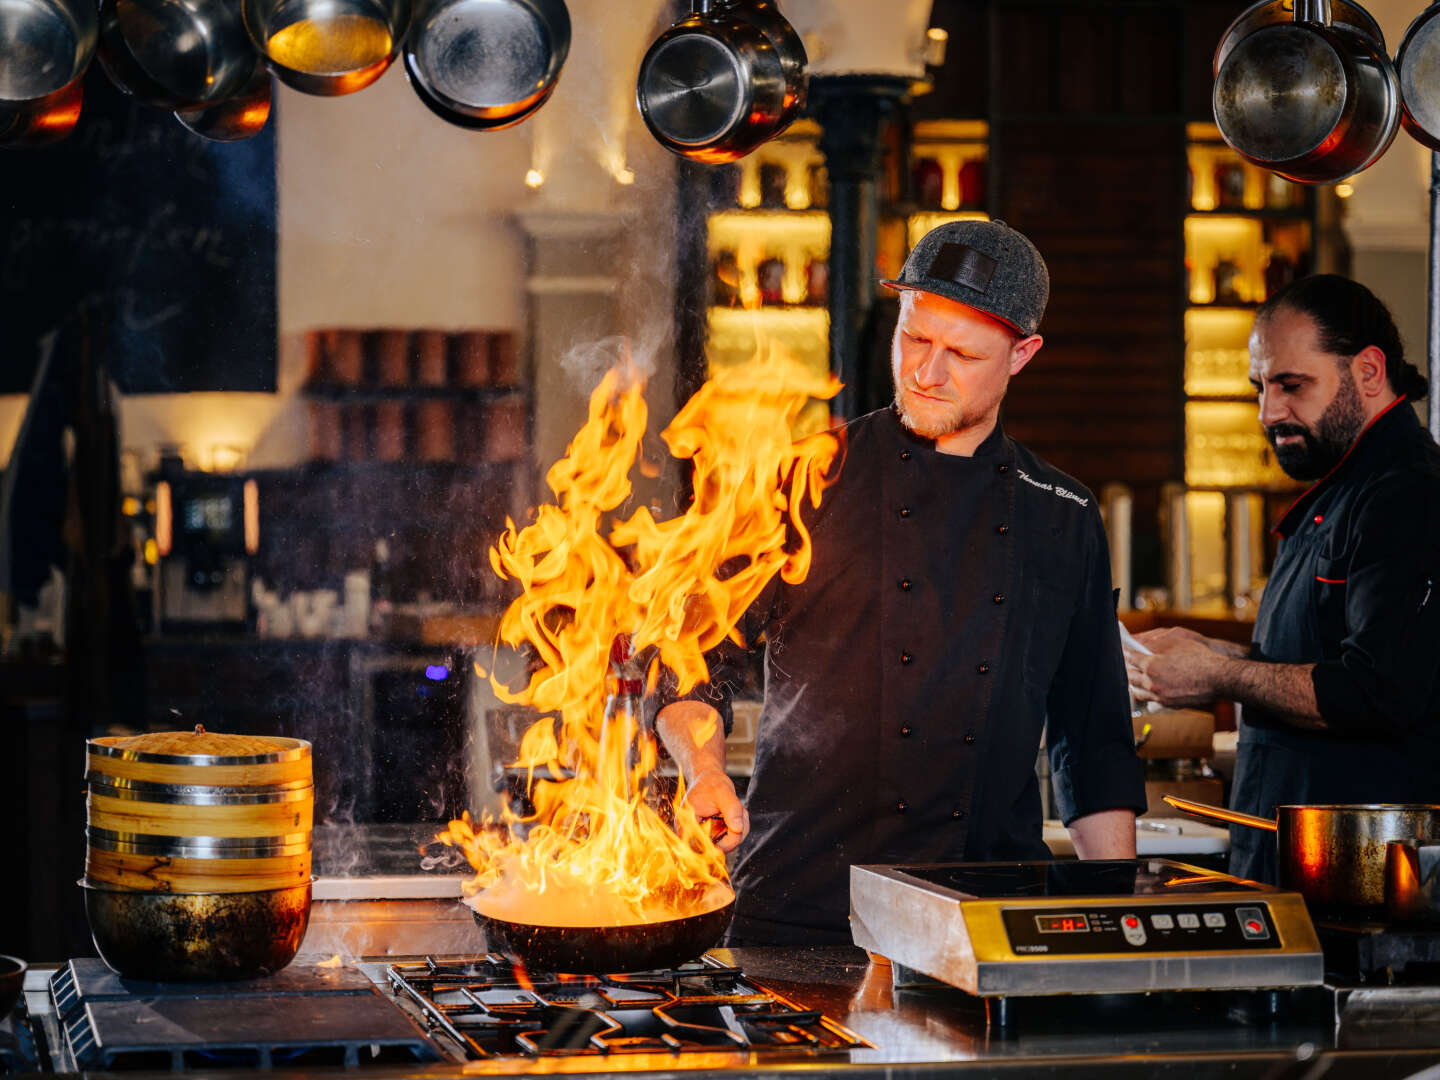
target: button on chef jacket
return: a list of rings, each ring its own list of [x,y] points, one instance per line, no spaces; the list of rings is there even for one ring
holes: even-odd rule
[[[1440,450],[1419,422],[1404,398],[1373,421],[1341,463],[1293,504],[1278,523],[1279,551],[1260,604],[1250,656],[1261,661],[1315,665],[1312,678],[1318,709],[1329,730],[1299,731],[1252,705],[1242,708],[1232,808],[1272,818],[1277,805],[1315,803],[1440,802],[1440,505]],[[1231,831],[1231,871],[1243,877],[1278,883],[1274,834],[1235,825]]]
[[[1136,755],[1104,533],[1092,494],[997,430],[970,457],[947,455],[906,431],[891,408],[852,421],[845,430],[849,446],[836,483],[804,520],[812,526],[814,562],[803,584],[775,583],[749,613],[746,641],[765,633],[765,695],[747,804],[752,832],[737,850],[732,873],[738,896],[730,943],[847,944],[850,864],[1050,858],[1042,837],[1042,807],[1034,764],[1045,730],[1062,820],[1112,808],[1144,809],[1143,778]],[[726,675],[712,656],[713,684],[697,693],[725,711]]]

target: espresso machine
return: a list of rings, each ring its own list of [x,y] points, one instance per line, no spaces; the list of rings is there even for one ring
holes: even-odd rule
[[[251,558],[259,548],[258,484],[239,475],[168,471],[156,484],[155,525],[158,561],[154,599],[157,629],[161,632],[233,632],[247,630],[253,624],[250,598]]]

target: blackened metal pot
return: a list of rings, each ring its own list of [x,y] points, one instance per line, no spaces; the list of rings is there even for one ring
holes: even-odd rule
[[[124,977],[157,981],[229,980],[271,975],[288,965],[297,952],[308,928],[312,883],[267,891],[231,893],[180,893],[133,891],[100,886],[82,880],[88,921],[97,951],[108,966]]]

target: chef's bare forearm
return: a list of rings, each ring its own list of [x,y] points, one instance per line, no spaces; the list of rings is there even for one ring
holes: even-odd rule
[[[717,770],[723,774],[725,765],[725,743],[722,719],[714,708],[702,702],[682,699],[666,706],[656,715],[656,729],[667,750],[680,768],[687,782],[691,783],[708,771]]]
[[[1319,712],[1313,681],[1314,664],[1287,664],[1237,659],[1227,659],[1218,666],[1214,685],[1218,696],[1261,708],[1288,725],[1303,730],[1320,730],[1328,727]]]
[[[1099,811],[1074,819],[1068,828],[1077,856],[1082,859],[1130,859],[1136,856],[1135,812],[1124,808]]]

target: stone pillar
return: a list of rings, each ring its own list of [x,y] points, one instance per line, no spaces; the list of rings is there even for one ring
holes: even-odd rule
[[[534,413],[532,444],[533,459],[540,477],[559,458],[585,418],[589,393],[604,370],[600,344],[620,333],[618,251],[621,220],[618,214],[539,210],[522,212],[516,217],[527,238],[527,325]],[[543,488],[536,488],[536,498],[545,499]],[[586,356],[586,350],[593,346],[595,356]]]
[[[810,111],[822,128],[819,146],[825,158],[830,184],[831,243],[829,273],[830,366],[845,385],[831,406],[834,413],[847,419],[857,414],[861,379],[865,368],[859,355],[862,333],[874,303],[874,270],[878,223],[879,183],[883,165],[883,128],[906,99],[912,80],[905,76],[864,74],[813,77],[809,83]]]

